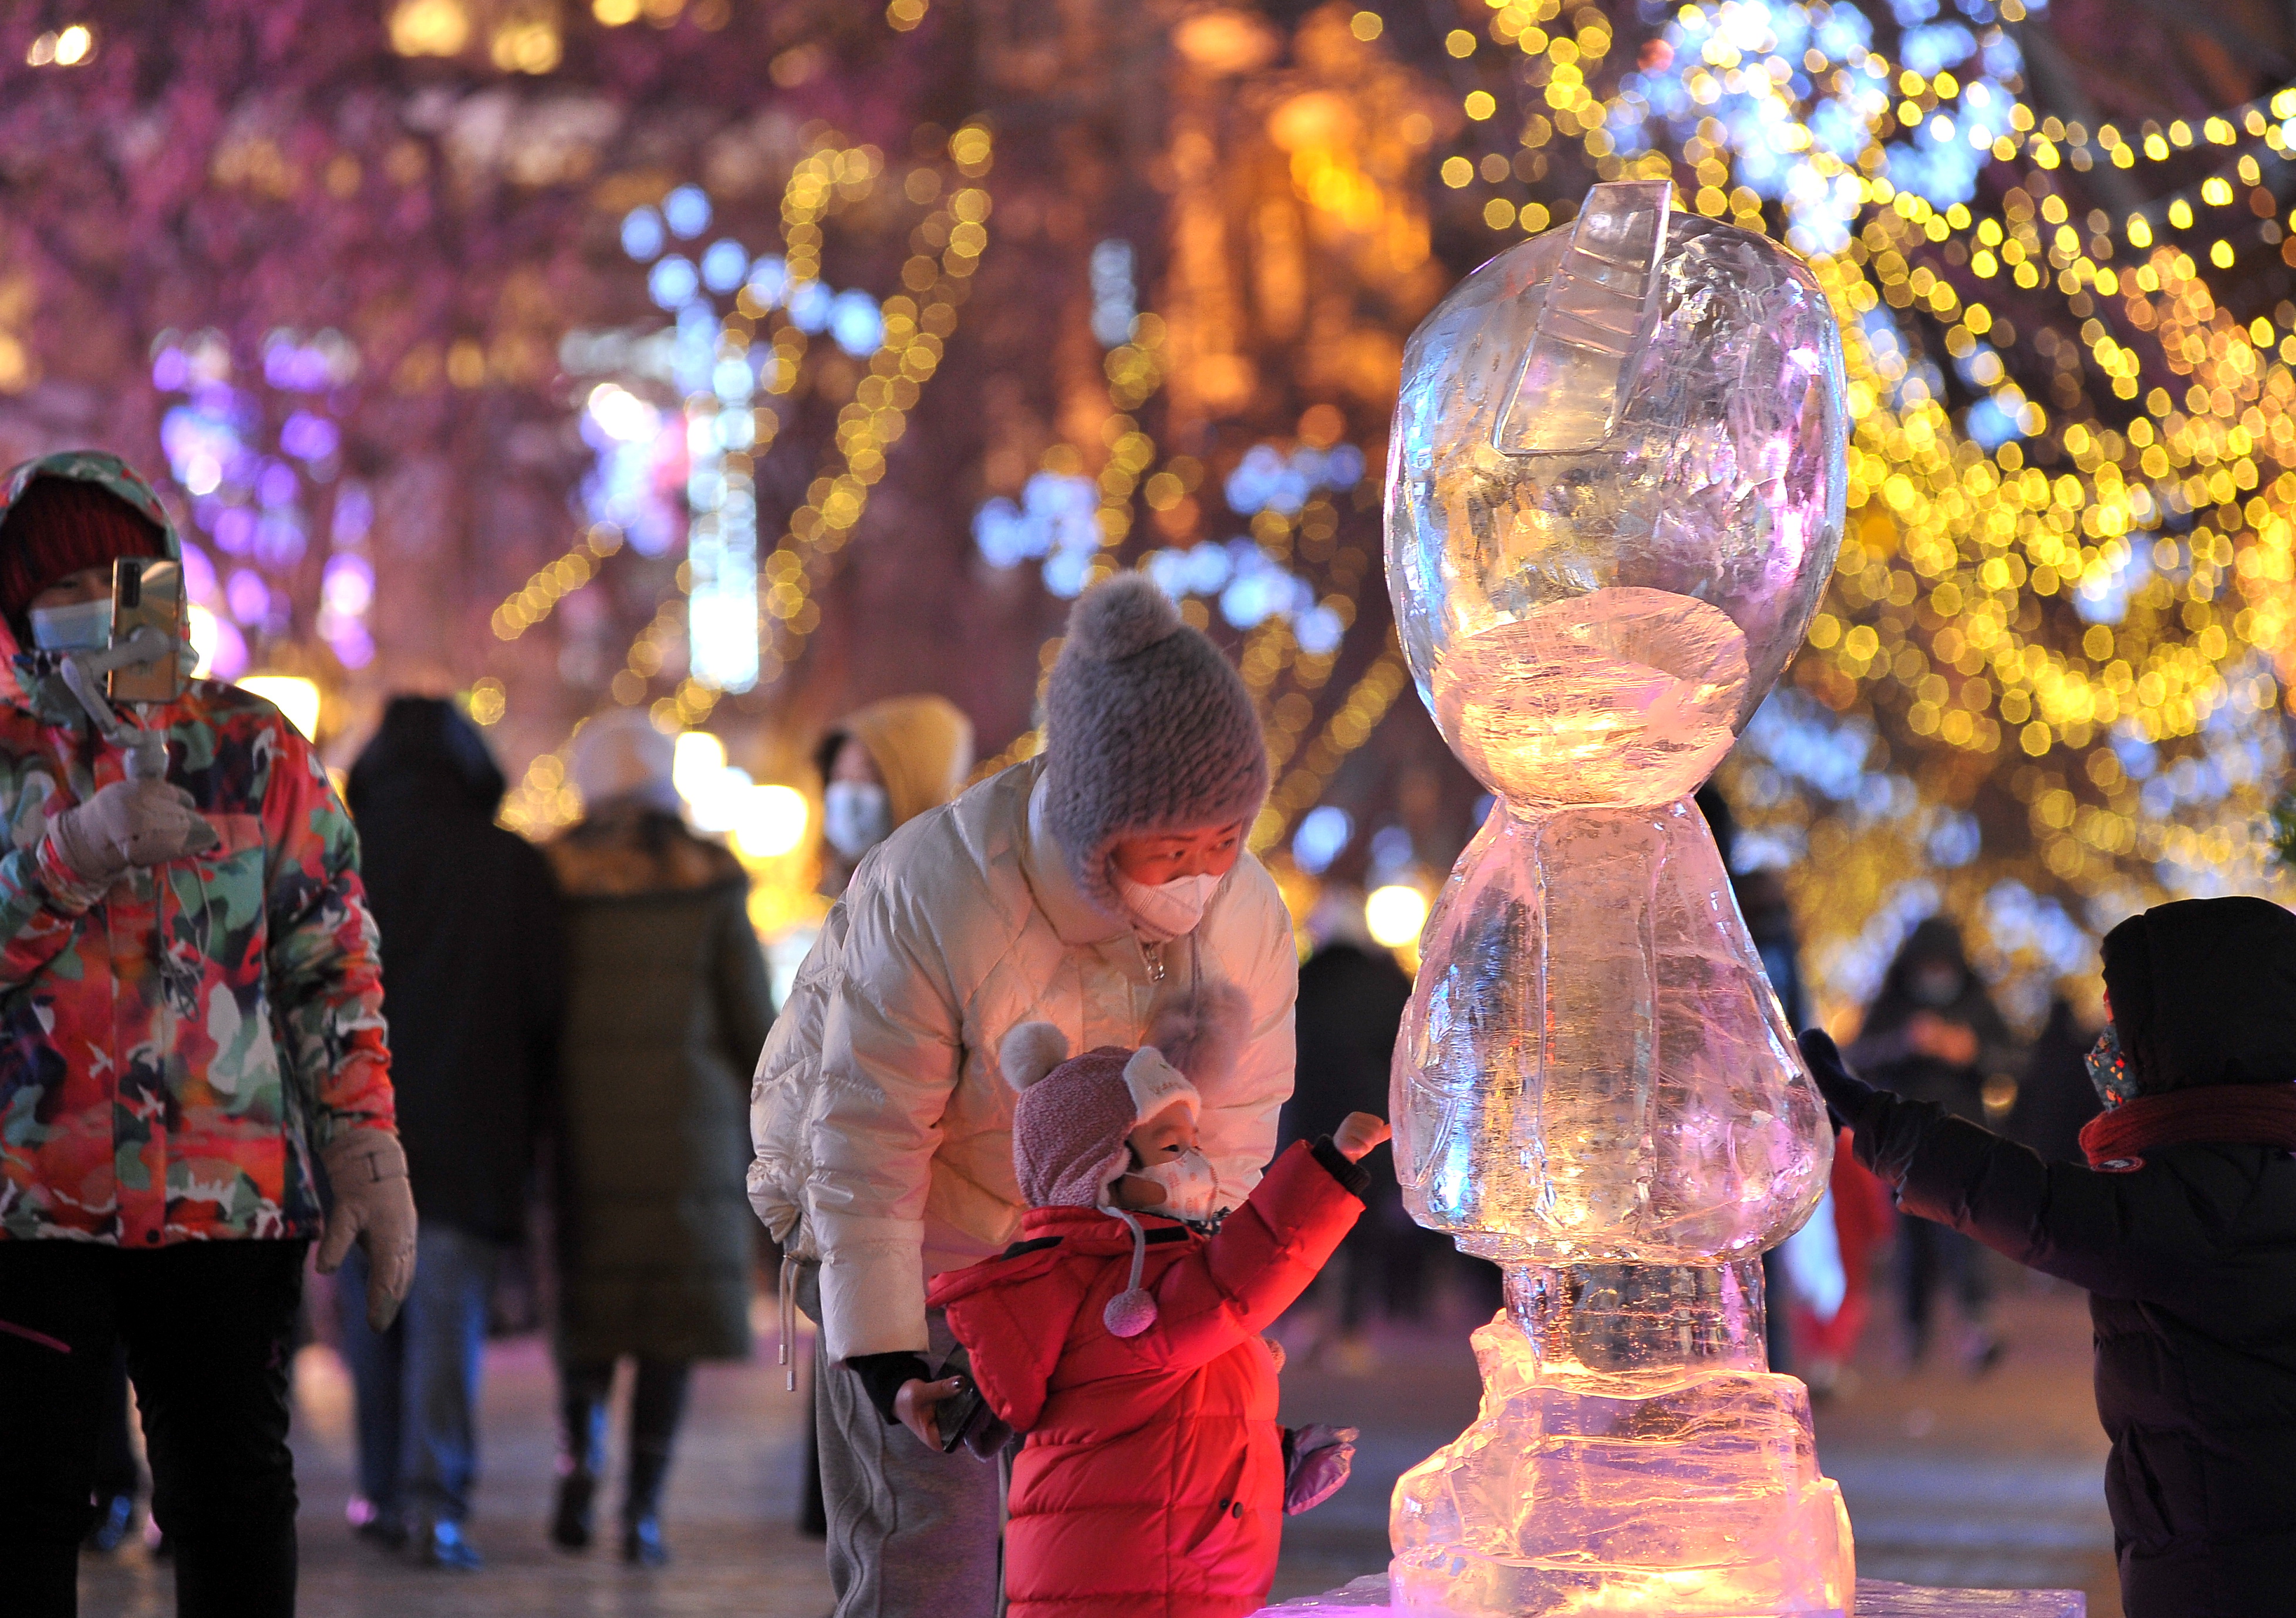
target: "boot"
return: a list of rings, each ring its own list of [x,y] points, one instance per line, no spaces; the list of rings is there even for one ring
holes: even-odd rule
[[[670,1456],[663,1450],[643,1448],[633,1450],[624,1509],[623,1556],[626,1562],[641,1566],[662,1566],[670,1559],[660,1523],[660,1501],[669,1465]]]
[[[553,1544],[566,1551],[578,1551],[589,1547],[593,1535],[592,1521],[596,1477],[586,1466],[562,1472],[558,1483],[549,1536]]]

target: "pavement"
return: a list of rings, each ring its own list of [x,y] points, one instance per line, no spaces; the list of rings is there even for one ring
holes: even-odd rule
[[[315,1344],[298,1356],[294,1438],[302,1496],[300,1611],[324,1618],[653,1618],[673,1614],[821,1618],[832,1606],[820,1544],[794,1532],[804,1404],[783,1390],[762,1306],[759,1350],[749,1364],[701,1367],[664,1515],[675,1560],[660,1571],[624,1567],[609,1544],[579,1556],[555,1552],[543,1538],[552,1474],[551,1371],[540,1338],[500,1340],[489,1349],[483,1403],[484,1471],[470,1535],[488,1565],[472,1574],[426,1570],[356,1541],[344,1523],[353,1464],[349,1387],[332,1351]],[[1849,1500],[1861,1575],[1927,1585],[2081,1588],[2092,1618],[2120,1618],[2100,1482],[2105,1445],[2090,1405],[2086,1302],[2071,1291],[2034,1292],[2011,1283],[1999,1316],[2012,1349],[2002,1365],[1980,1380],[1943,1365],[1905,1375],[1893,1367],[1884,1331],[1818,1415],[1819,1459]],[[1387,1497],[1396,1476],[1468,1425],[1479,1393],[1464,1305],[1453,1303],[1431,1324],[1374,1331],[1363,1352],[1311,1354],[1312,1314],[1286,1322],[1284,1335],[1300,1348],[1284,1376],[1286,1420],[1345,1423],[1363,1429],[1354,1479],[1327,1504],[1289,1524],[1274,1600],[1330,1589],[1384,1566]],[[86,1618],[165,1618],[173,1610],[168,1571],[134,1543],[111,1557],[85,1559],[81,1610]]]

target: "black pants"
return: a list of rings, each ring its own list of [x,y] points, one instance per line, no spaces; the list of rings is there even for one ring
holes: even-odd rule
[[[657,1515],[685,1407],[692,1362],[638,1357],[629,1416],[628,1472],[622,1514],[626,1524]],[[603,1466],[608,1411],[616,1361],[561,1361],[561,1441],[566,1470],[594,1476]]]
[[[291,1618],[295,1605],[297,1497],[288,1442],[290,1359],[307,1244],[284,1241],[193,1242],[142,1253],[62,1240],[0,1240],[0,1565],[9,1614],[25,1618],[74,1618],[79,1541],[92,1522],[106,1401],[119,1398],[112,1378],[114,1343],[124,1344],[138,1399],[153,1480],[152,1514],[175,1550],[178,1618]]]
[[[1950,1228],[1910,1213],[1900,1213],[1898,1228],[1900,1303],[1911,1354],[1918,1359],[1931,1342],[1933,1297],[1941,1280],[1951,1280],[1964,1315],[1972,1326],[1984,1327],[1988,1316],[1992,1291],[1984,1251],[1974,1240]]]

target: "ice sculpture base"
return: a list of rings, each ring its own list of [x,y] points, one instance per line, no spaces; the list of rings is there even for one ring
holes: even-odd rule
[[[1398,1481],[1390,1514],[1393,1594],[1398,1609],[1488,1618],[1845,1618],[1856,1579],[1849,1527],[1837,1487],[1819,1473],[1805,1386],[1764,1368],[1758,1265],[1710,1267],[1608,1265],[1510,1269],[1507,1308],[1472,1339],[1485,1387],[1475,1425]]]
[[[1923,1589],[1885,1581],[1859,1580],[1856,1588],[1855,1618],[2087,1618],[2086,1598],[2079,1591]],[[1442,1614],[1394,1605],[1387,1574],[1374,1574],[1320,1596],[1298,1598],[1262,1609],[1256,1618],[1439,1618]]]

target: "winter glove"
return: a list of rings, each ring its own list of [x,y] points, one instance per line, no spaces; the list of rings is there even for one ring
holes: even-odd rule
[[[1879,1090],[1849,1072],[1833,1039],[1821,1030],[1812,1029],[1799,1034],[1798,1043],[1836,1128],[1853,1129]]]
[[[1333,1428],[1320,1423],[1286,1431],[1284,1436],[1286,1464],[1284,1506],[1285,1515],[1300,1515],[1324,1502],[1347,1482],[1351,1471],[1354,1447],[1360,1432],[1353,1427]]]
[[[130,866],[154,866],[215,848],[220,840],[213,826],[195,811],[190,793],[159,779],[138,779],[113,783],[101,789],[86,801],[61,810],[51,820],[47,833],[59,862],[92,887],[107,887]]]
[[[332,1190],[332,1203],[326,1218],[316,1268],[324,1275],[336,1272],[356,1238],[365,1246],[368,1263],[367,1310],[371,1328],[379,1333],[389,1328],[412,1285],[416,1253],[417,1220],[403,1149],[394,1129],[365,1127],[350,1129],[330,1143],[320,1154]]]

